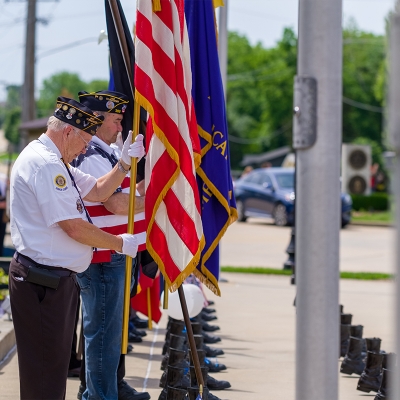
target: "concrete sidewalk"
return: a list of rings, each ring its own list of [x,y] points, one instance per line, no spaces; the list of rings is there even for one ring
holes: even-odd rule
[[[213,393],[221,399],[240,400],[246,399],[263,400],[270,398],[276,400],[290,400],[295,398],[295,309],[293,305],[296,287],[291,285],[288,277],[229,273],[221,274],[228,281],[220,283],[222,298],[209,294],[209,298],[215,301],[218,319],[215,323],[222,328],[216,332],[223,340],[213,347],[221,347],[225,352],[224,356],[218,357],[218,361],[227,365],[228,369],[218,374],[212,374],[216,378],[230,381],[233,388]],[[382,349],[389,352],[394,350],[392,331],[393,312],[391,307],[394,302],[394,286],[392,282],[340,280],[340,296],[345,312],[353,314],[353,324],[364,324],[364,337],[380,337],[382,341]],[[162,372],[160,368],[161,358],[161,350],[164,340],[167,317],[165,313],[159,325],[145,337],[143,343],[134,345],[134,351],[127,356],[127,381],[138,390],[146,390],[150,392],[152,399],[158,399],[160,392],[158,385]],[[15,352],[0,367],[1,400],[18,400],[19,388],[17,358]],[[339,374],[339,400],[353,400],[365,398],[367,394],[356,391],[357,377]],[[75,400],[79,383],[77,379],[68,379],[66,400]]]

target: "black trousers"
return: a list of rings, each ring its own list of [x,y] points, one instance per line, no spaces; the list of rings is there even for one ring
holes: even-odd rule
[[[66,277],[61,277],[57,290],[17,279],[21,277],[26,279],[27,269],[13,258],[10,265],[9,276],[9,283],[11,307],[16,338],[19,367],[20,385],[20,400],[61,400],[65,399],[67,375],[70,357],[79,292],[74,276]]]

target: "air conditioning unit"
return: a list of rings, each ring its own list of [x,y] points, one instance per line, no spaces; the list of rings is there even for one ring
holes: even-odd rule
[[[367,145],[347,144],[342,144],[342,191],[352,194],[369,195],[371,191],[370,183],[371,179],[371,163],[372,159],[371,154],[371,147]]]

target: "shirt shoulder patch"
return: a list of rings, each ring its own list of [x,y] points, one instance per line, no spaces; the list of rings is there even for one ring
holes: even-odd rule
[[[55,189],[59,191],[64,191],[68,189],[66,177],[61,174],[58,174],[54,179]]]

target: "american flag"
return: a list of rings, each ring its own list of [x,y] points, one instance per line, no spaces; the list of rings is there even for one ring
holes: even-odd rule
[[[204,244],[200,200],[196,181],[194,157],[200,148],[196,122],[191,97],[191,87],[190,54],[183,0],[138,0],[137,5],[136,32],[136,54],[135,77],[136,99],[151,115],[151,129],[147,136],[146,187],[146,201],[145,208],[147,228],[147,248],[159,267],[172,291],[176,290],[195,269],[199,261]]]

